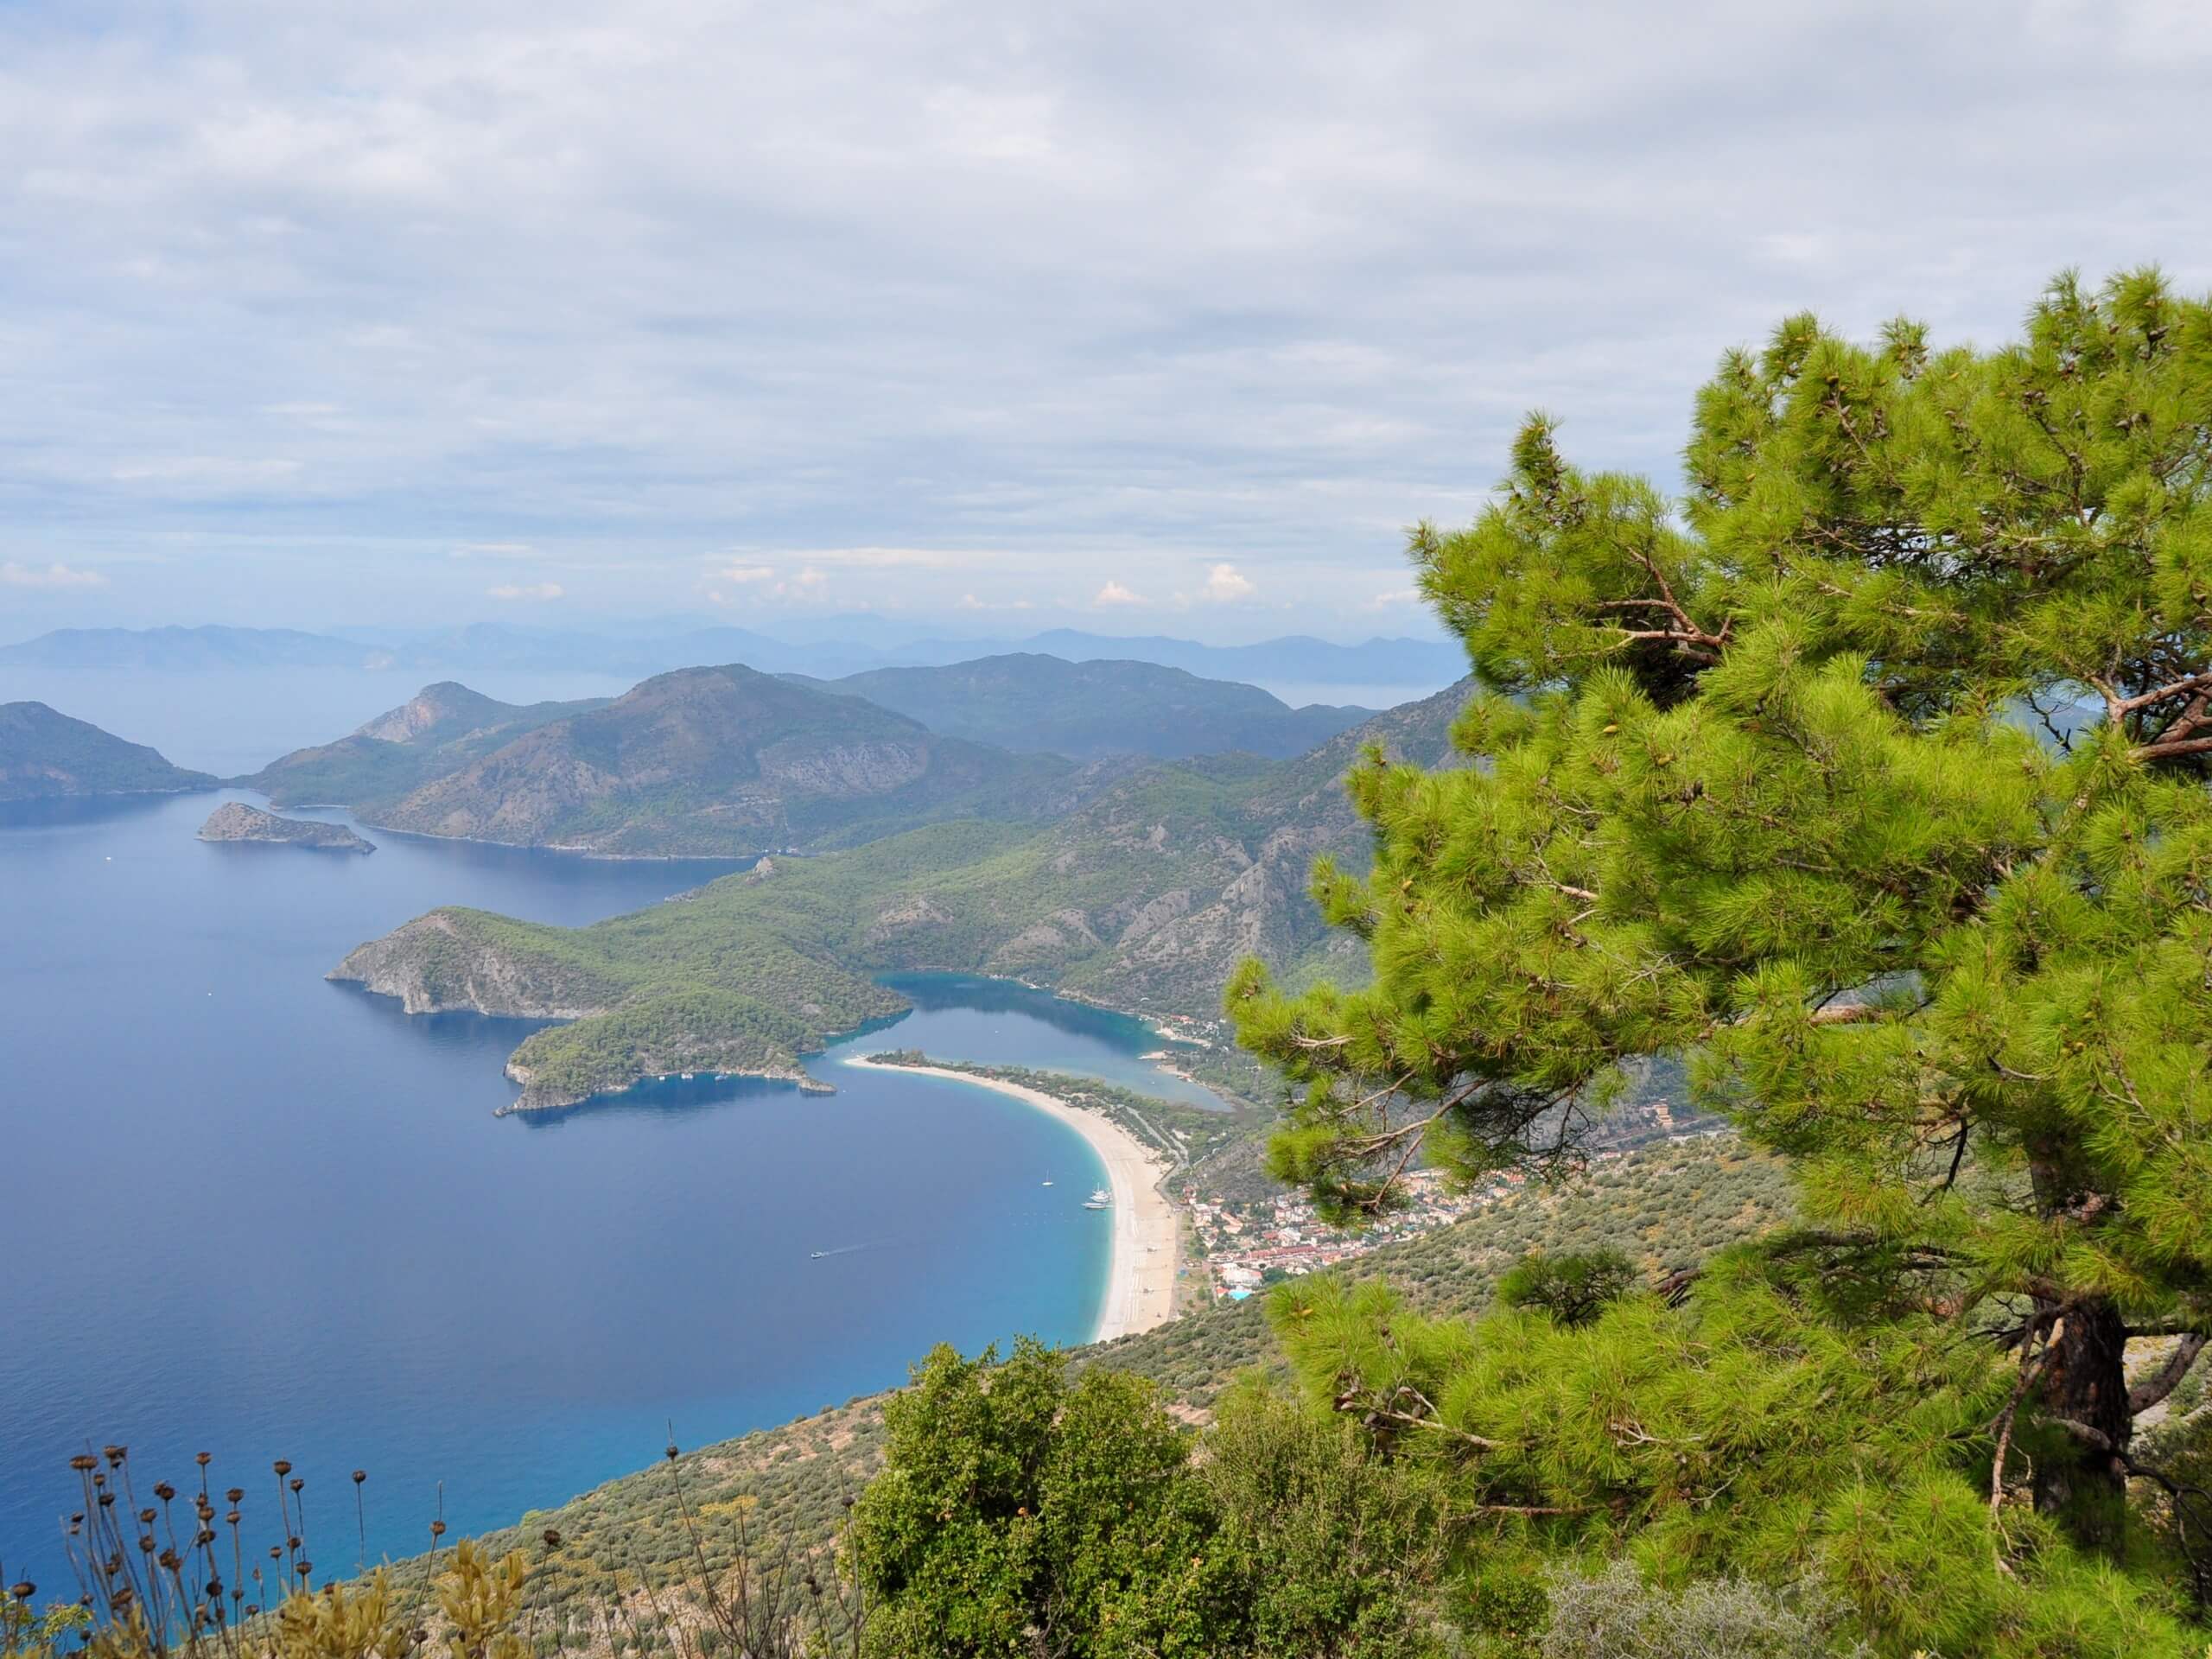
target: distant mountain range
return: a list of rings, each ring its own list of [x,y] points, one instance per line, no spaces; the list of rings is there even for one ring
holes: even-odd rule
[[[1217,646],[1161,636],[1120,637],[1060,629],[1019,639],[921,639],[893,644],[833,638],[793,642],[739,627],[687,628],[624,635],[481,624],[442,630],[394,632],[388,637],[220,626],[60,630],[0,649],[0,666],[182,671],[217,668],[309,667],[391,668],[410,671],[488,670],[587,671],[634,677],[705,664],[740,662],[765,672],[836,677],[881,668],[945,665],[1013,652],[1046,655],[1073,661],[1145,661],[1212,679],[1286,684],[1416,687],[1448,685],[1467,671],[1464,652],[1457,644],[1402,638],[1344,645],[1300,636],[1237,646]]]
[[[213,787],[218,781],[210,775],[175,766],[152,747],[129,742],[85,721],[59,713],[41,702],[0,703],[0,802],[111,794],[172,792]]]
[[[393,665],[390,651],[327,635],[283,629],[241,628],[210,626],[191,627],[62,629],[0,649],[0,666],[86,669],[142,668],[170,671],[291,667],[376,668]]]
[[[1058,657],[1024,652],[944,666],[875,669],[831,681],[804,680],[821,690],[854,695],[915,719],[941,734],[1024,752],[1045,752],[1084,760],[1131,752],[1163,759],[1240,751],[1276,759],[1296,755],[1376,714],[1371,709],[1313,704],[1294,709],[1256,686],[1200,677],[1185,670],[1135,660],[1065,660]]]

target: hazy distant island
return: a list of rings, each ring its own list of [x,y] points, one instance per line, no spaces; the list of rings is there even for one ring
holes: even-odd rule
[[[152,747],[128,742],[90,723],[59,713],[43,702],[27,701],[0,704],[0,801],[118,794],[181,792],[214,787],[218,780],[211,775],[175,766]]]
[[[284,817],[240,802],[230,802],[218,808],[201,826],[197,837],[205,842],[284,844],[327,851],[364,855],[374,852],[375,845],[340,824]]]

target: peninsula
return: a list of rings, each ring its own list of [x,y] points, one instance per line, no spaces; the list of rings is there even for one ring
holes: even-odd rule
[[[65,715],[41,702],[0,702],[0,801],[104,795],[174,793],[213,787],[218,781],[209,774],[175,766],[152,747],[129,742],[88,722]]]
[[[1033,1087],[963,1070],[856,1056],[843,1062],[849,1065],[938,1077],[1011,1096],[1066,1124],[1080,1135],[1098,1155],[1108,1173],[1113,1225],[1108,1285],[1091,1341],[1103,1342],[1153,1329],[1173,1318],[1179,1248],[1179,1226],[1176,1210],[1159,1188],[1166,1166],[1160,1155],[1104,1113],[1077,1109]]]
[[[218,808],[201,826],[197,837],[203,842],[283,844],[342,853],[365,855],[375,851],[374,845],[343,825],[281,817],[241,802],[230,802]]]

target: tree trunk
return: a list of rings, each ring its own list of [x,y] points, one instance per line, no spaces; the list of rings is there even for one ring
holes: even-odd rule
[[[2037,1510],[2057,1516],[2082,1543],[2106,1548],[2118,1547],[2124,1529],[2126,1476],[2124,1458],[2133,1426],[2124,1363],[2126,1327],[2111,1303],[2101,1300],[2079,1306],[2063,1318],[2052,1338],[2050,1357],[2039,1392],[2045,1414],[2082,1425],[2104,1442],[2069,1434],[2049,1446],[2035,1461],[2034,1496]]]

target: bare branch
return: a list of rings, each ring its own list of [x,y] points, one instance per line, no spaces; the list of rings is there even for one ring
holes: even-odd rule
[[[2183,1336],[2160,1370],[2130,1390],[2127,1403],[2131,1415],[2139,1414],[2166,1399],[2184,1378],[2208,1342],[2203,1333],[2191,1332]]]

